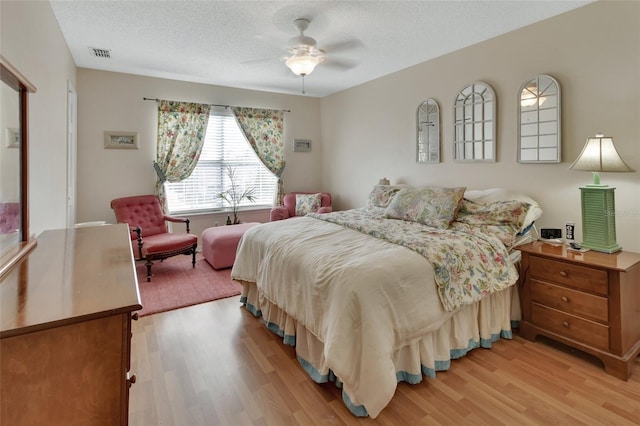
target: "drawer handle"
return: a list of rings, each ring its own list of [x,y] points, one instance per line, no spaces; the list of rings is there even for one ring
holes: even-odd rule
[[[562,295],[561,300],[566,303],[567,302],[569,301],[567,297],[565,296],[563,296]]]
[[[137,321],[139,318],[139,314],[136,312],[131,315],[132,320]]]
[[[563,277],[567,277],[568,273],[567,272],[563,270],[564,271],[560,271],[560,275]]]
[[[563,321],[562,324],[563,327],[568,328],[569,326],[569,325],[568,321]]]

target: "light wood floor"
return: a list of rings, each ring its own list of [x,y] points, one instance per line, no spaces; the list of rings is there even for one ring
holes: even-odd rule
[[[640,424],[640,360],[636,360],[632,377],[627,383],[606,374],[598,361],[549,341],[532,343],[518,337],[497,342],[491,350],[476,349],[466,357],[453,361],[451,369],[417,385],[399,384],[394,399],[376,419],[354,417],[343,405],[340,391],[332,384],[315,384],[300,367],[291,348],[286,346],[257,319],[240,307],[236,297],[142,318],[133,324],[132,371],[138,377],[130,395],[130,424],[134,426],[169,425],[183,426],[200,425],[416,425],[420,424],[475,425],[600,425]]]

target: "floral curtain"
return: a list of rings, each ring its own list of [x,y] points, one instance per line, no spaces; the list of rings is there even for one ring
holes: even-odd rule
[[[245,136],[256,153],[262,162],[278,179],[276,196],[274,202],[275,205],[282,205],[284,194],[282,174],[285,168],[283,130],[283,110],[260,109],[240,107],[232,107],[232,110]]]
[[[157,165],[158,178],[156,182],[156,193],[160,199],[164,210],[167,210],[166,196],[163,184],[165,180],[171,182],[179,182],[190,176],[198,161],[203,144],[210,113],[210,105],[161,100],[158,103],[158,116]],[[159,177],[164,176],[164,180]]]

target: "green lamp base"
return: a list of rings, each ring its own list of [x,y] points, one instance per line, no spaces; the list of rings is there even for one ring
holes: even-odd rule
[[[603,186],[588,185],[585,187],[581,187],[582,217],[582,225],[583,237],[582,246],[591,250],[608,253],[613,253],[623,249],[616,243],[615,205],[614,188]]]
[[[582,243],[581,247],[590,249],[591,250],[610,254],[615,253],[622,250],[621,246],[617,245],[614,247],[606,248],[608,247],[602,247],[598,245],[594,245]]]

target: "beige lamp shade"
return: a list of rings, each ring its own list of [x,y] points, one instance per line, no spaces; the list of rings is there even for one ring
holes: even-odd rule
[[[574,163],[569,168],[575,170],[597,172],[631,172],[635,171],[628,166],[621,158],[616,149],[612,138],[604,136],[603,134],[596,134],[595,137],[588,138],[580,154]]]

